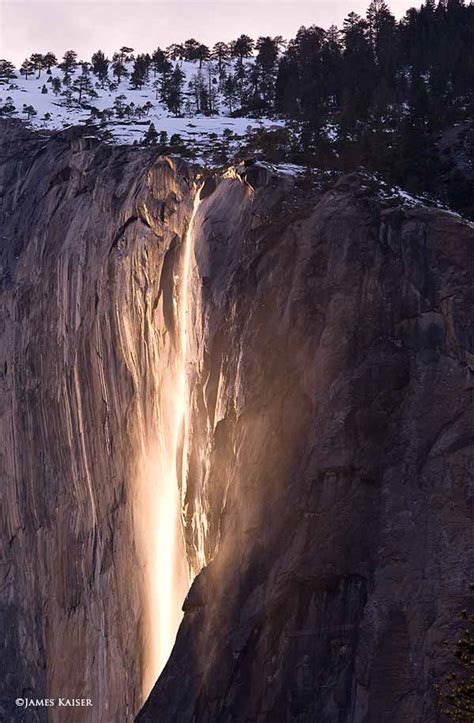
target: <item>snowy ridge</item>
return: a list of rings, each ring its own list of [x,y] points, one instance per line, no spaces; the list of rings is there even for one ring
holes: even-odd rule
[[[184,95],[184,114],[178,117],[171,114],[157,97],[158,93],[154,84],[156,80],[152,73],[149,82],[137,89],[132,88],[128,78],[123,78],[120,83],[101,83],[90,73],[90,80],[96,97],[84,97],[80,104],[75,97],[67,99],[64,95],[64,85],[58,94],[53,91],[53,79],[63,82],[63,73],[56,67],[51,69],[50,75],[43,72],[39,78],[34,74],[26,78],[16,71],[17,78],[0,85],[0,107],[4,109],[3,115],[21,119],[36,129],[57,130],[73,125],[93,123],[105,131],[110,142],[125,144],[140,143],[152,122],[158,134],[166,133],[169,140],[177,134],[189,149],[194,149],[194,158],[209,161],[207,157],[216,147],[216,143],[222,141],[226,149],[232,152],[244,136],[258,129],[269,129],[283,127],[284,121],[265,118],[232,117],[226,107],[222,93],[216,92],[216,114],[211,116],[186,112],[186,98],[192,94],[188,86],[200,71],[196,63],[183,61],[178,64],[185,74]],[[71,75],[70,88],[82,73],[79,66]],[[128,73],[132,72],[133,63],[125,63]],[[123,117],[119,117],[120,109],[125,109]],[[29,113],[27,108],[35,110],[34,114]],[[5,106],[12,109],[5,113]]]

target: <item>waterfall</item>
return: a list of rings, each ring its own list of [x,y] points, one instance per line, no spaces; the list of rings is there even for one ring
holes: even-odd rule
[[[174,315],[177,327],[174,343],[168,342],[168,357],[159,348],[157,356],[168,360],[159,362],[160,370],[159,397],[156,404],[157,422],[157,437],[147,450],[139,474],[139,495],[135,525],[142,543],[141,557],[144,561],[145,594],[143,694],[148,694],[169,658],[182,617],[182,605],[191,581],[186,555],[181,517],[181,503],[180,488],[185,489],[187,470],[187,420],[189,400],[187,379],[188,329],[190,310],[192,274],[191,261],[193,250],[193,228],[199,204],[199,189],[197,189],[180,256],[179,270],[174,274]]]

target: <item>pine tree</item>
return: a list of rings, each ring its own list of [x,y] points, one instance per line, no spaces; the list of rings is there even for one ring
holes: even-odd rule
[[[209,90],[203,74],[200,69],[192,78],[189,84],[190,90],[194,97],[195,104],[194,109],[194,113],[201,113],[205,115],[211,115],[211,104]]]
[[[30,59],[25,59],[20,68],[20,74],[25,77],[26,81],[30,75],[34,75],[35,69]]]
[[[53,77],[51,82],[54,95],[58,96],[61,92],[61,80],[57,77]]]
[[[230,114],[232,114],[234,110],[238,97],[238,88],[236,79],[234,75],[229,75],[224,82],[223,91],[224,95]]]
[[[237,63],[234,74],[234,77],[237,83],[240,104],[241,108],[244,104],[246,95],[248,77],[248,73],[245,64],[241,63]]]
[[[254,67],[256,69],[254,95],[258,95],[261,100],[261,109],[267,112],[271,110],[271,105],[273,100],[276,69],[279,51],[279,46],[282,41],[281,37],[273,38],[267,36],[263,37],[259,37],[255,45],[257,52]]]
[[[367,36],[367,22],[352,11],[344,21],[343,29],[344,45],[343,61],[344,91],[344,117],[349,126],[354,128],[357,122],[365,121],[372,100],[372,96],[376,81],[374,57],[371,45]]]
[[[143,145],[156,145],[158,142],[158,134],[155,127],[153,123],[151,122],[144,136],[142,141]]]
[[[278,113],[290,118],[298,115],[298,88],[299,70],[297,62],[293,59],[283,56],[279,62],[275,88],[275,108]]]
[[[44,62],[43,67],[45,67],[48,74],[51,74],[51,70],[53,66],[54,68],[58,63],[57,59],[55,55],[55,54],[50,51],[48,51],[44,56]]]
[[[83,63],[81,73],[74,81],[72,85],[72,91],[77,93],[77,100],[80,105],[84,96],[89,97],[87,98],[97,97],[97,94],[93,87],[90,77],[89,67],[87,63]]]
[[[324,101],[328,109],[339,108],[340,106],[342,94],[342,74],[343,64],[341,34],[336,26],[332,25],[325,34],[323,42],[321,60],[323,69],[322,78]]]
[[[367,27],[367,37],[375,54],[376,49],[377,29],[379,14],[385,12],[389,12],[389,10],[385,0],[371,0],[366,13]]]
[[[72,107],[73,101],[73,93],[70,87],[66,87],[66,89],[62,92],[62,96],[65,98],[66,106],[68,109]]]
[[[161,77],[160,92],[161,99],[171,113],[177,116],[181,113],[182,95],[185,75],[180,66],[177,65],[170,73],[163,73]]]
[[[128,76],[128,72],[119,54],[114,54],[113,59],[112,66],[112,70],[113,74],[117,79],[117,84],[120,85],[121,79]]]
[[[13,100],[11,96],[7,96],[4,105],[0,107],[0,115],[10,117],[17,112]]]
[[[146,82],[148,82],[150,78],[150,72],[152,65],[152,59],[149,53],[145,53],[144,55],[143,53],[143,60],[144,66],[146,70],[145,79]]]
[[[123,63],[132,61],[134,59],[133,56],[134,49],[130,47],[126,46],[122,46],[120,49],[119,53],[120,61]]]
[[[218,82],[215,76],[216,70],[212,62],[208,62],[207,67],[207,81],[208,85],[207,89],[208,95],[208,101],[209,115],[214,115],[217,111],[218,91],[217,93],[218,86]]]
[[[0,59],[0,84],[7,83],[16,78],[15,69],[14,65],[9,61],[5,59]]]
[[[229,45],[223,42],[217,42],[213,47],[210,57],[217,62],[218,70],[220,76],[221,76],[227,60],[230,58],[230,49]]]
[[[185,78],[185,74],[180,66],[177,65],[172,74],[171,91],[169,97],[169,105],[170,109],[175,115],[179,115],[181,111],[182,97],[182,92]]]
[[[254,48],[254,42],[248,35],[242,34],[241,36],[231,43],[231,53],[233,57],[237,58],[240,66],[244,65],[243,64],[243,60],[251,56]]]
[[[298,95],[300,115],[308,123],[312,121],[319,126],[322,114],[326,106],[323,60],[323,51],[326,33],[322,28],[314,26],[300,28],[293,42],[289,43],[287,56],[298,65]]]
[[[202,68],[202,65],[204,61],[209,59],[210,57],[210,50],[207,46],[203,44],[199,44],[199,45],[196,51],[196,58],[199,62],[199,67]]]
[[[97,77],[103,86],[108,77],[109,60],[101,50],[99,50],[93,54],[91,59],[92,71]]]
[[[186,59],[186,51],[183,44],[171,44],[166,50],[166,56],[170,59],[175,61],[180,59],[181,61]]]
[[[168,69],[161,72],[159,77],[153,81],[152,86],[155,91],[155,98],[156,100],[160,99],[161,95],[161,91],[163,82],[163,79],[169,76],[171,72],[171,69]]]
[[[383,0],[372,0],[367,11],[367,21],[368,37],[377,65],[379,79],[383,79],[386,84],[392,86],[395,80],[396,68],[396,22],[387,5]]]
[[[125,114],[125,110],[124,112],[125,106],[126,97],[124,94],[120,94],[115,98],[114,105],[114,110],[118,118],[123,118]]]
[[[127,117],[129,121],[135,114],[135,104],[132,100],[130,103],[125,105],[124,108],[124,113]]]
[[[151,57],[151,65],[155,78],[158,73],[161,73],[172,69],[172,66],[169,60],[168,60],[164,51],[159,48],[157,48],[154,52]]]
[[[33,117],[37,115],[37,112],[33,106],[28,104],[24,104],[23,107],[23,113],[27,115],[27,120],[29,120]]]
[[[170,139],[169,143],[171,152],[177,154],[184,154],[186,151],[186,147],[184,143],[180,134],[173,134]]]
[[[192,62],[198,59],[198,50],[201,44],[196,39],[192,38],[186,40],[184,44],[184,59],[189,62]]]
[[[64,55],[61,63],[59,67],[65,74],[69,75],[74,72],[78,65],[77,57],[77,53],[72,50],[67,50]]]
[[[130,77],[130,83],[133,88],[137,89],[142,88],[146,80],[149,66],[148,58],[144,55],[137,55],[134,63],[134,67]]]
[[[409,102],[409,112],[401,122],[396,139],[395,168],[396,178],[398,182],[412,192],[416,193],[433,190],[439,161],[431,130],[431,121],[433,113],[425,82],[420,73],[413,69],[411,75]]]
[[[37,78],[40,78],[42,69],[45,67],[44,63],[45,63],[43,54],[38,53],[33,53],[30,57],[30,61],[33,68],[38,73]]]

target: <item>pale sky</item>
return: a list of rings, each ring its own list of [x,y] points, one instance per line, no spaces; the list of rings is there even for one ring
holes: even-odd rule
[[[302,2],[283,0],[255,0],[251,2],[239,0],[137,0],[47,0],[0,0],[0,57],[6,58],[18,65],[33,52],[53,51],[59,58],[66,49],[75,49],[81,59],[90,59],[91,53],[100,48],[110,56],[122,45],[132,46],[138,52],[151,52],[158,46],[163,47],[193,37],[209,45],[219,40],[230,41],[243,32],[255,38],[261,35],[281,35],[285,38],[293,37],[300,26],[315,24],[325,28],[334,23],[340,27],[345,16],[352,10],[363,16],[370,0],[314,0]],[[392,11],[399,19],[409,7],[421,5],[421,0],[388,0]]]

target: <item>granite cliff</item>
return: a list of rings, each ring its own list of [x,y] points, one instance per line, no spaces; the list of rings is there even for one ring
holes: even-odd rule
[[[184,616],[170,657],[136,721],[267,721],[368,722],[441,721],[432,685],[449,666],[442,641],[456,630],[455,615],[465,604],[468,582],[472,456],[472,339],[469,334],[472,226],[447,211],[386,201],[373,180],[359,173],[344,177],[328,188],[256,165],[206,175],[174,158],[161,158],[149,150],[104,145],[74,129],[43,138],[10,123],[2,127],[0,277],[0,468],[2,484],[1,720],[62,721],[61,710],[33,708],[19,716],[15,697],[91,697],[93,710],[71,709],[67,721],[133,720],[163,663],[156,660],[156,629],[162,630],[164,608],[173,631],[179,622],[179,599],[186,594],[186,565],[194,580],[184,602]],[[165,526],[176,498],[183,535],[172,543]],[[173,597],[161,598],[172,554],[173,568],[182,568]],[[175,494],[163,504],[159,485],[170,479],[164,459],[173,461]]]

